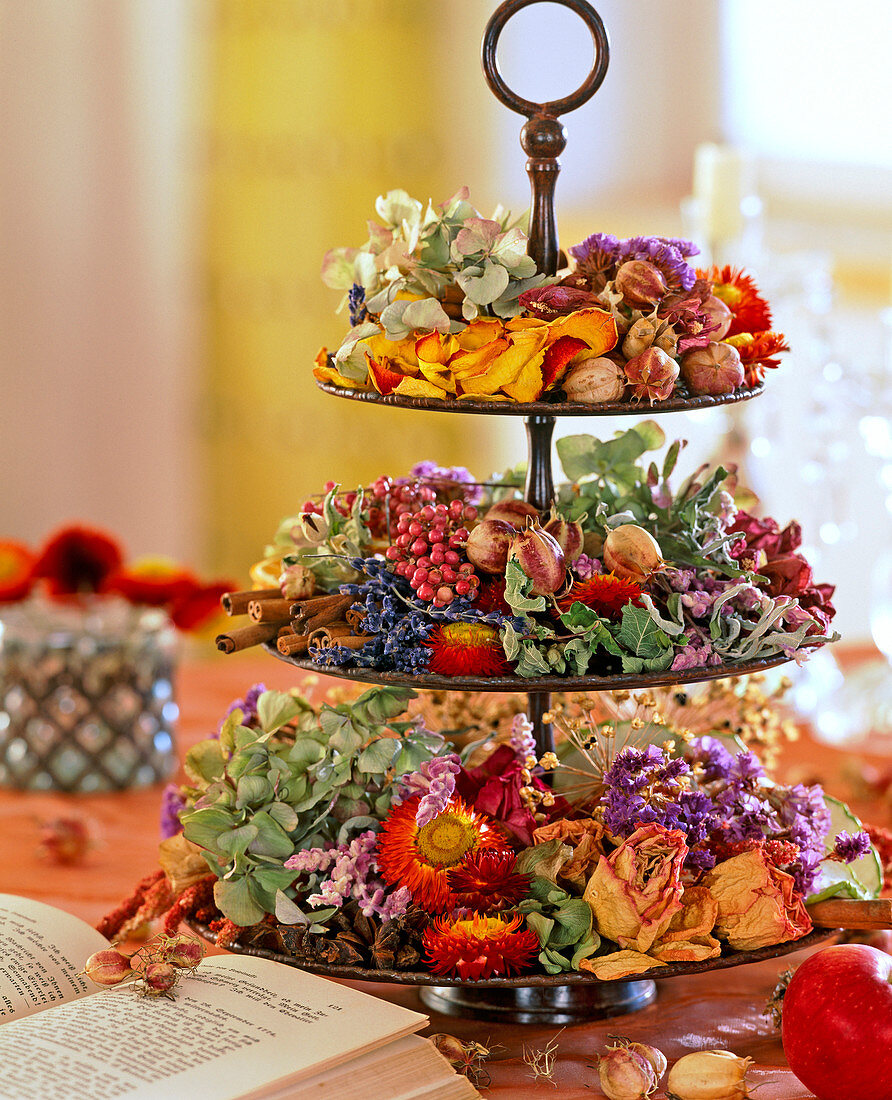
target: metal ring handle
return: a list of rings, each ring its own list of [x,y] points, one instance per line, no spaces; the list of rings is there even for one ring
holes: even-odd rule
[[[606,30],[599,15],[586,0],[504,0],[491,17],[485,29],[482,46],[482,62],[485,78],[494,95],[510,109],[529,118],[538,115],[556,116],[576,109],[588,101],[599,88],[606,74],[609,61],[609,44]],[[500,74],[496,55],[499,38],[507,21],[521,9],[542,2],[559,3],[578,14],[592,35],[596,55],[594,67],[582,85],[572,94],[557,100],[541,104],[524,99],[510,90]]]

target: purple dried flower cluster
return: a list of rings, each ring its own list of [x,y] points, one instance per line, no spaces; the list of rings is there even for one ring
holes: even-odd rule
[[[658,823],[668,829],[678,829],[684,833],[690,849],[685,865],[694,870],[705,870],[714,865],[714,858],[708,850],[696,846],[706,839],[713,826],[713,808],[709,797],[691,788],[690,779],[691,769],[687,762],[679,757],[670,759],[656,744],[643,749],[629,747],[619,752],[603,777],[606,790],[601,800],[604,811],[604,823],[615,836],[626,838],[641,824]]]
[[[404,799],[420,794],[422,796],[416,811],[416,822],[419,828],[427,824],[444,811],[455,791],[456,777],[461,768],[460,759],[456,754],[451,753],[444,756],[435,757],[424,762],[417,771],[401,776],[398,780],[400,787],[400,795]]]
[[[330,905],[340,908],[347,899],[354,898],[366,916],[377,916],[384,921],[405,913],[412,895],[406,886],[390,891],[375,877],[377,870],[375,859],[376,833],[368,829],[347,844],[335,847],[306,849],[296,853],[285,862],[284,867],[299,874],[318,875],[328,872],[328,877],[319,883],[318,890],[306,898],[309,904],[316,907]]]
[[[701,775],[701,780],[715,807],[715,828],[721,828],[724,841],[735,843],[751,840],[774,839],[789,841],[799,848],[798,859],[786,868],[793,877],[798,891],[807,895],[818,872],[818,865],[825,855],[825,840],[830,828],[830,816],[820,787],[800,784],[790,787],[767,784],[764,770],[755,755],[747,750],[733,755],[717,738],[701,737],[691,743],[687,757]]]
[[[577,262],[577,271],[585,275],[597,275],[611,271],[628,260],[643,260],[649,262],[661,271],[669,287],[690,290],[696,281],[696,271],[687,261],[687,257],[697,255],[700,251],[692,242],[673,238],[651,237],[635,237],[621,240],[610,234],[595,233],[579,244],[569,248],[569,253]]]
[[[266,685],[262,682],[253,684],[246,693],[244,697],[235,699],[228,707],[218,727],[217,737],[227,717],[237,709],[242,711],[243,715],[242,720],[243,725],[249,726],[257,719],[257,706],[259,698],[267,689]]]
[[[467,468],[461,466],[443,467],[430,460],[423,460],[410,469],[411,479],[440,482],[445,481],[458,483],[467,487],[462,494],[463,499],[468,503],[473,505],[479,503],[483,499],[484,491],[483,486],[479,484]]]
[[[842,831],[836,837],[834,853],[839,860],[846,863],[850,863],[866,855],[871,848],[870,836],[864,831],[854,834]]]
[[[678,652],[672,662],[671,670],[675,671],[714,666],[721,664],[721,656],[715,652],[711,643],[708,639],[701,637],[694,631],[686,631],[685,635],[690,643]]]
[[[594,576],[603,572],[602,562],[599,559],[590,557],[583,553],[576,560],[572,565],[572,569],[576,576],[581,580],[587,580]]]
[[[171,783],[165,786],[162,792],[160,811],[160,836],[163,841],[183,831],[183,827],[179,818],[179,813],[186,807],[186,802],[181,792],[179,784]]]

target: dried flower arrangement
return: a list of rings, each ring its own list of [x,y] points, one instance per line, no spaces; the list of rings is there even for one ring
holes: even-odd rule
[[[322,274],[327,285],[347,292],[341,306],[348,305],[352,330],[332,356],[322,348],[313,373],[318,381],[348,389],[445,400],[617,402],[656,403],[672,396],[721,396],[756,387],[787,346],[783,335],[771,330],[771,310],[750,276],[728,267],[697,270],[688,262],[699,250],[689,241],[656,237],[619,238],[598,232],[568,250],[574,265],[549,278],[539,273],[527,252],[527,236],[501,207],[487,220],[470,203],[466,187],[442,204],[426,206],[399,189],[377,198],[377,221],[369,221],[370,239],[359,248],[338,248],[326,254]]]
[[[557,487],[554,506],[547,516],[516,497],[521,473],[512,470],[486,483],[476,482],[466,470],[419,463],[406,478],[379,477],[371,486],[346,493],[330,482],[323,497],[307,501],[299,514],[285,519],[252,576],[260,588],[227,595],[222,603],[229,614],[248,614],[251,623],[220,635],[217,646],[228,653],[261,642],[275,644],[281,654],[331,666],[451,676],[583,676],[695,670],[772,657],[802,657],[809,648],[831,640],[832,586],[814,583],[811,567],[800,552],[800,526],[758,518],[735,502],[736,477],[724,468],[701,468],[674,490],[669,484],[683,443],[672,443],[660,466],[641,457],[665,445],[665,435],[654,421],[645,421],[605,442],[584,434],[559,439],[556,447],[567,481]]]
[[[751,747],[782,731],[784,722],[765,720],[776,700],[728,680],[687,698],[671,688],[636,696],[620,692],[589,707],[579,698],[568,700],[553,716],[559,734],[556,751],[538,758],[526,715],[515,714],[506,730],[461,750],[405,713],[413,693],[386,686],[314,707],[304,697],[254,688],[231,706],[217,733],[188,752],[186,785],[167,791],[160,872],[142,881],[135,894],[100,925],[106,936],[163,913],[167,935],[187,916],[210,926],[222,944],[249,943],[308,963],[430,973],[469,980],[520,974],[586,971],[603,981],[799,939],[813,928],[806,903],[832,896],[875,897],[883,883],[877,854],[856,818],[817,787],[774,783]]]
[[[197,629],[216,614],[221,596],[231,586],[225,581],[203,583],[190,571],[167,558],[147,557],[128,562],[119,541],[108,532],[76,523],[65,527],[47,538],[42,547],[35,551],[17,540],[0,540],[0,604],[20,603],[34,596],[45,596],[71,607],[87,607],[97,599],[116,598],[135,606],[159,608],[167,612],[175,626],[183,630]]]

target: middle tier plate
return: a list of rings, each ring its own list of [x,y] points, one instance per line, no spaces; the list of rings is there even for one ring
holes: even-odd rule
[[[482,677],[459,677],[430,674],[417,675],[399,672],[387,672],[371,669],[320,665],[308,659],[283,656],[272,643],[265,643],[266,650],[284,662],[302,670],[370,684],[389,684],[421,689],[507,693],[524,693],[575,691],[595,692],[690,684],[733,676],[739,676],[762,672],[789,662],[790,658],[782,655],[750,661],[726,662],[719,666],[678,671],[667,670],[634,675],[628,674],[542,677],[532,678],[516,676]]]
[[[525,416],[588,416],[651,415],[660,413],[694,411],[745,401],[761,394],[765,384],[746,387],[728,395],[690,395],[679,385],[677,393],[665,400],[646,405],[629,401],[602,402],[596,404],[567,401],[540,401],[523,403],[511,401],[453,400],[425,397],[410,397],[393,393],[384,395],[373,390],[352,390],[317,380],[316,384],[322,391],[335,396],[365,403],[427,411],[438,411],[469,414]]]

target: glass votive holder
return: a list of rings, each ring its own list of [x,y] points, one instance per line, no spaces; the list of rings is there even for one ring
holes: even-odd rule
[[[96,596],[70,603],[33,599],[0,607],[0,785],[19,789],[89,793],[140,787],[167,780],[177,766],[174,736],[178,708],[172,696],[177,645],[176,631],[163,611],[135,606],[115,597]]]

